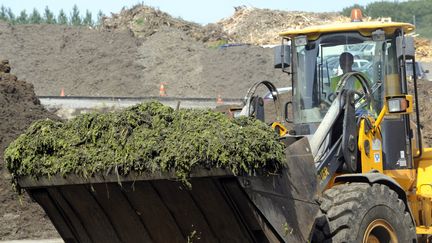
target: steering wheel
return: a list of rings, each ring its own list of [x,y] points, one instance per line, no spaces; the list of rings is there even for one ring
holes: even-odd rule
[[[335,93],[339,93],[340,92],[344,89],[351,89],[353,88],[348,88],[348,85],[350,85],[354,86],[356,80],[357,81],[361,84],[361,90],[354,90],[355,98],[354,102],[355,104],[356,110],[362,108],[369,106],[372,100],[372,91],[367,77],[363,73],[359,72],[348,72],[342,76],[339,82]],[[351,84],[350,83],[351,80]]]

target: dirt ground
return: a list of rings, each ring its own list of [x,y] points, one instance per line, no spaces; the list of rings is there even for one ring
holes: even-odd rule
[[[40,104],[33,91],[33,86],[25,81],[19,81],[15,76],[8,73],[10,69],[9,65],[4,60],[0,65],[0,165],[0,240],[5,240],[33,238],[50,238],[58,236],[56,231],[42,209],[36,204],[31,202],[31,199],[24,193],[21,198],[12,189],[10,181],[10,175],[7,171],[3,162],[3,152],[7,145],[28,127],[32,121],[49,117],[56,119],[56,117],[46,111]]]

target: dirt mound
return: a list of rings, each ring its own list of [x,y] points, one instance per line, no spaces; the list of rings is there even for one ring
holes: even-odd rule
[[[241,43],[248,43],[260,45],[265,44],[280,44],[280,37],[277,35],[282,31],[295,28],[303,28],[312,25],[336,22],[347,21],[347,18],[335,13],[315,13],[292,11],[284,11],[243,7],[237,7],[235,13],[230,17],[222,20],[217,23],[227,33],[231,40]]]
[[[166,30],[157,33],[147,39],[139,49],[140,56],[139,63],[145,68],[144,81],[138,89],[146,89],[151,92],[145,94],[157,95],[159,82],[165,82],[168,96],[201,97],[216,97],[219,93],[223,98],[230,97],[244,97],[249,87],[256,82],[264,80],[274,81],[278,87],[290,86],[288,76],[280,71],[273,68],[273,50],[256,46],[240,46],[212,49],[193,41],[191,37],[180,31]],[[173,42],[173,38],[178,38]]]
[[[0,24],[0,55],[10,60],[17,75],[32,82],[38,95],[59,95],[62,87],[66,95],[77,96],[157,96],[160,83],[166,82],[168,96],[215,97],[220,93],[223,98],[234,97],[243,97],[251,84],[264,79],[279,80],[279,86],[288,86],[288,79],[281,71],[273,69],[273,53],[271,49],[254,46],[245,46],[225,48],[210,48],[181,30],[168,27],[163,27],[144,41],[138,39],[125,30],[97,30],[85,28],[67,27],[51,25],[16,25]]]
[[[34,85],[36,94],[41,95],[59,95],[62,87],[67,95],[90,95],[97,96],[134,95],[132,86],[128,88],[130,81],[136,85],[141,82],[144,71],[135,61],[138,57],[137,48],[139,43],[128,31],[100,31],[83,27],[68,27],[52,25],[10,25],[0,23],[0,43],[0,55],[10,60],[16,74],[23,79],[31,81]]]
[[[421,80],[419,81],[418,82],[418,92],[420,116],[420,121],[423,127],[422,129],[423,143],[423,144],[429,146],[427,147],[432,146],[432,124],[428,121],[432,120],[432,110],[430,109],[430,105],[432,101],[432,82]]]
[[[103,19],[102,28],[110,30],[113,29],[117,29],[130,30],[137,38],[145,38],[150,36],[163,29],[170,28],[183,31],[189,36],[196,40],[205,42],[209,41],[213,41],[226,38],[221,28],[212,24],[205,26],[179,18],[175,18],[168,14],[152,7],[141,4],[138,4],[129,9],[123,8],[120,13],[111,15],[111,17]]]
[[[418,37],[416,39],[415,37],[416,53],[416,58],[419,60],[427,61],[431,61],[432,59],[432,44],[431,40],[426,39]]]
[[[43,211],[37,204],[31,203],[30,198],[26,195],[20,198],[12,191],[10,174],[6,170],[3,165],[3,152],[7,145],[20,134],[35,120],[50,117],[48,118],[57,119],[55,116],[47,112],[40,104],[33,90],[33,85],[26,82],[18,80],[15,75],[10,74],[10,68],[8,60],[0,62],[0,240],[27,238],[47,238],[54,237],[58,235],[51,223]]]

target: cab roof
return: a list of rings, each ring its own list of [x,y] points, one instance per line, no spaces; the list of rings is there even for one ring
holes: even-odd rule
[[[365,36],[371,36],[373,31],[380,29],[384,31],[387,36],[393,34],[396,29],[401,28],[403,29],[405,33],[410,33],[415,30],[415,26],[411,24],[407,23],[397,22],[378,22],[354,22],[340,23],[325,25],[312,26],[301,29],[294,29],[283,32],[278,35],[292,38],[301,35],[306,35],[309,40],[315,40],[319,38],[321,34],[329,33],[342,32],[358,32]]]

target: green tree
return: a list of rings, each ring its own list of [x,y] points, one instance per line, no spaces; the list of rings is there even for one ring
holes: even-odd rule
[[[93,26],[94,24],[92,17],[92,13],[88,10],[86,10],[86,13],[84,18],[82,22],[83,25],[89,26]]]
[[[104,15],[102,11],[100,10],[99,9],[97,16],[97,24],[98,26],[102,25],[102,23]]]
[[[366,6],[366,10],[367,14],[373,18],[384,17],[390,17],[395,21],[403,21],[405,22],[410,20],[406,18],[408,14],[409,15],[406,10],[402,8],[401,4],[397,2],[387,2],[381,1],[383,2],[376,2],[369,4]]]
[[[8,21],[7,8],[2,5],[0,8],[0,20],[7,21]]]
[[[49,6],[46,6],[44,12],[44,22],[48,24],[55,24],[56,22],[55,16],[54,16],[53,12],[50,11],[48,7]]]
[[[67,25],[68,23],[68,19],[63,9],[62,8],[59,12],[57,19],[57,23],[61,25]]]
[[[30,14],[29,19],[29,23],[34,24],[39,24],[43,22],[43,19],[40,14],[36,8],[34,8],[32,13]]]
[[[72,13],[70,15],[70,21],[72,25],[77,26],[81,25],[82,23],[82,21],[79,10],[77,6],[78,5],[74,5],[72,11]]]
[[[392,21],[415,23],[417,28],[416,32],[425,37],[432,38],[432,32],[429,26],[432,20],[432,14],[430,10],[432,9],[432,0],[413,0],[409,1],[376,1],[363,6],[356,4],[350,7],[344,8],[340,13],[349,17],[350,12],[353,7],[360,7],[363,11],[364,15],[374,18],[383,17],[391,17]]]
[[[16,19],[15,15],[11,9],[12,8],[8,8],[6,12],[7,13],[8,21],[14,24],[15,22],[16,24]]]
[[[26,10],[22,10],[19,15],[16,19],[16,22],[19,24],[27,24],[29,23],[28,16],[26,12]]]

